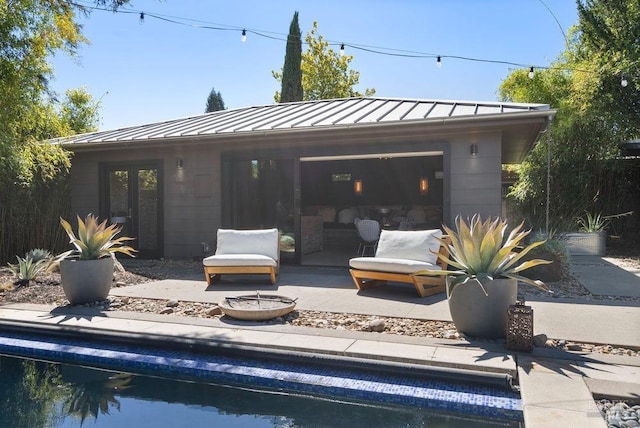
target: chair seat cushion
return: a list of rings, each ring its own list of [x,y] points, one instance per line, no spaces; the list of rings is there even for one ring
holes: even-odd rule
[[[203,261],[203,266],[212,266],[217,267],[232,266],[236,267],[247,266],[264,266],[277,267],[277,261],[270,257],[262,255],[252,254],[224,254],[222,255],[215,255],[207,257]]]
[[[350,259],[349,264],[351,268],[362,270],[407,274],[412,274],[418,271],[426,269],[437,270],[441,270],[441,266],[417,260],[379,257],[359,257]]]

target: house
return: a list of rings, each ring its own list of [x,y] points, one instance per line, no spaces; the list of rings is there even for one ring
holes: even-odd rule
[[[82,215],[92,212],[123,226],[125,235],[137,237],[136,244],[142,257],[190,258],[202,256],[209,246],[214,247],[217,228],[279,227],[283,234],[283,262],[300,263],[306,255],[322,249],[354,244],[354,217],[376,218],[387,227],[437,227],[442,223],[451,224],[456,215],[500,216],[502,208],[501,164],[521,162],[556,113],[548,105],[508,103],[381,98],[351,98],[278,104],[219,111],[186,118],[70,137],[56,141],[74,153],[71,172],[72,212]]]

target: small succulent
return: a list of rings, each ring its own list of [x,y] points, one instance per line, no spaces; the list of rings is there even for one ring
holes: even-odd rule
[[[30,258],[34,261],[44,260],[48,260],[52,259],[52,255],[51,252],[45,249],[35,248],[37,249],[33,249],[26,253],[25,258]]]
[[[14,264],[9,263],[8,266],[12,273],[18,278],[13,285],[24,286],[28,285],[30,281],[36,278],[38,274],[44,270],[49,266],[51,259],[47,258],[37,260],[33,258],[28,254],[23,258],[16,256],[18,263]]]
[[[135,238],[123,237],[116,238],[116,235],[121,232],[121,227],[115,224],[107,225],[106,220],[98,224],[98,218],[92,214],[88,214],[84,221],[77,215],[78,227],[78,232],[77,237],[68,221],[59,218],[62,226],[70,238],[70,243],[76,248],[58,256],[58,259],[71,258],[77,258],[83,260],[93,260],[105,257],[108,257],[117,252],[125,254],[130,256],[134,256],[135,249],[122,244]]]
[[[522,271],[538,265],[551,263],[551,261],[537,259],[520,262],[522,258],[534,248],[544,243],[544,241],[534,242],[519,251],[520,244],[531,231],[522,231],[523,223],[512,230],[505,241],[504,237],[507,229],[507,221],[498,218],[494,220],[488,219],[484,221],[476,214],[471,219],[468,224],[459,216],[455,218],[456,232],[443,225],[444,229],[451,240],[450,244],[440,238],[441,244],[447,247],[449,251],[449,257],[438,253],[438,257],[456,270],[426,270],[416,273],[418,274],[454,276],[447,284],[447,297],[451,294],[457,286],[472,280],[476,281],[487,295],[484,284],[489,281],[500,278],[511,278],[529,284],[546,291],[550,291],[542,281],[529,279],[518,273]]]

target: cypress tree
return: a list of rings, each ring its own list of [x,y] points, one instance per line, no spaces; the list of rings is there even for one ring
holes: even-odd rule
[[[208,97],[206,106],[205,113],[227,109],[220,93],[215,91],[213,87]]]
[[[296,11],[291,22],[289,32],[287,39],[286,52],[283,69],[282,80],[282,85],[280,97],[280,103],[299,101],[303,100],[302,76],[301,65],[301,34],[298,22],[298,12]]]

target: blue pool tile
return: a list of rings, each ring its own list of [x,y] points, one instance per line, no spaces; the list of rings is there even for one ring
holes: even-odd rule
[[[119,344],[91,343],[78,340],[10,334],[5,334],[0,340],[0,352],[16,355],[92,365],[97,365],[123,371],[136,371],[168,376],[179,376],[252,387],[259,387],[340,398],[439,409],[493,417],[522,420],[522,403],[517,393],[503,389],[475,384],[454,384],[435,379],[420,379],[397,375],[279,362],[272,362],[145,348]]]

